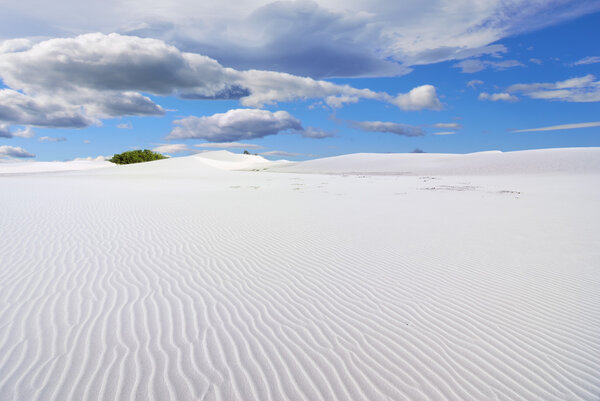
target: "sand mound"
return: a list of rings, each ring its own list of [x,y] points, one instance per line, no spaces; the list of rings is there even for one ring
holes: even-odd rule
[[[555,173],[600,172],[600,148],[567,148],[565,149],[549,149],[508,152],[491,151],[467,154],[354,154],[313,160],[270,168],[271,171],[304,173],[339,174],[384,174],[407,175],[490,175]]]
[[[151,162],[117,166],[107,161],[93,160],[79,160],[64,162],[10,162],[0,163],[0,174],[24,174],[66,171],[70,172],[94,169],[114,168],[110,170],[104,170],[97,174],[118,175],[197,175],[207,171],[222,170],[228,171],[239,170],[260,170],[270,167],[285,165],[288,161],[270,161],[260,156],[237,154],[226,151],[209,151],[190,156],[165,159]]]
[[[76,161],[58,162],[60,161],[48,162],[4,162],[0,163],[0,175],[7,174],[25,174],[68,171],[78,171],[110,167],[115,165],[105,160],[74,160]]]
[[[350,400],[555,400],[600,400],[600,247],[600,190],[597,170],[562,174],[474,175],[470,177],[287,174],[230,170],[232,166],[249,166],[248,159],[217,152],[140,164],[66,173],[6,175],[0,177],[0,400],[157,400],[279,401]],[[361,157],[370,162],[365,171],[401,162],[413,165],[413,156],[355,155],[299,164],[292,168],[323,162],[333,172],[357,170]],[[439,155],[423,155],[437,168],[447,166]],[[471,159],[497,157],[491,153],[467,156]],[[576,162],[561,149],[555,156]],[[518,157],[537,157],[533,151]],[[568,165],[560,172],[578,170]]]

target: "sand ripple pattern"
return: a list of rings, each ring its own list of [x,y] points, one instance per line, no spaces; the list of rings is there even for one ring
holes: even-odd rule
[[[589,216],[571,214],[552,224],[525,199],[514,209],[503,212],[502,206],[516,200],[497,196],[480,208],[499,206],[496,218],[478,211],[482,196],[470,193],[442,194],[416,190],[405,196],[420,196],[426,212],[399,206],[395,197],[340,196],[300,194],[282,185],[255,191],[231,190],[232,180],[213,190],[167,182],[130,185],[118,180],[51,176],[39,178],[4,178],[0,184],[0,400],[15,400],[221,400],[240,401],[297,400],[600,400],[600,280],[595,250],[583,249],[599,237]],[[569,221],[589,231],[585,239],[569,237],[561,227]],[[461,197],[461,205],[438,208],[426,206],[450,197]],[[360,192],[363,181],[347,177],[345,187]],[[543,241],[532,240],[529,226],[545,232]],[[485,227],[491,238],[478,238]],[[506,238],[501,250],[495,241]]]

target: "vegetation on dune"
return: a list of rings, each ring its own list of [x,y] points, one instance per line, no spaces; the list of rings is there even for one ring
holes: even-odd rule
[[[136,150],[124,152],[120,154],[115,154],[109,161],[116,164],[129,164],[136,163],[145,162],[163,159],[166,159],[167,157],[159,153],[146,149],[142,150]]]

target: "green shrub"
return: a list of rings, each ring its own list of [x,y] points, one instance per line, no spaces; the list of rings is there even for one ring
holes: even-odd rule
[[[120,154],[116,154],[108,161],[118,164],[130,164],[135,163],[146,162],[155,160],[166,159],[167,157],[159,153],[146,149],[142,150],[136,150],[124,152]]]

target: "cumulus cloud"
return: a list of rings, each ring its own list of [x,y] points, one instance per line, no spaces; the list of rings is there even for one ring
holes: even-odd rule
[[[575,65],[585,65],[597,63],[600,63],[600,57],[598,56],[587,56],[589,57],[585,57],[572,64]]]
[[[422,128],[408,125],[391,122],[371,121],[349,121],[349,123],[352,127],[369,132],[377,132],[392,133],[398,135],[413,137],[426,135]]]
[[[600,121],[595,122],[577,123],[550,126],[538,128],[524,129],[514,130],[510,132],[532,132],[545,131],[564,130],[575,129],[595,127],[600,127]]]
[[[243,71],[224,67],[212,58],[195,53],[185,52],[160,40],[115,34],[92,33],[70,38],[49,39],[36,44],[25,50],[0,54],[0,76],[8,89],[0,90],[0,122],[47,127],[67,127],[76,128],[98,123],[98,119],[125,116],[161,116],[166,111],[147,95],[162,96],[173,95],[188,99],[238,99],[245,107],[260,107],[269,104],[318,98],[323,99],[331,107],[337,107],[363,99],[371,99],[395,104],[404,110],[437,109],[441,107],[434,86],[425,85],[395,97],[388,94],[285,73],[252,69]]]
[[[44,127],[59,127],[80,128],[97,123],[97,120],[84,114],[78,106],[64,103],[49,94],[32,97],[11,89],[0,89],[0,121],[10,124],[25,125],[30,125]]]
[[[155,152],[163,153],[168,154],[175,154],[179,153],[190,152],[191,150],[187,145],[183,144],[161,144],[151,149]]]
[[[571,102],[596,102],[600,101],[600,83],[594,75],[589,74],[585,76],[572,78],[567,80],[549,83],[515,84],[508,87],[506,92],[519,92],[531,98]]]
[[[31,138],[35,136],[35,131],[29,126],[22,129],[16,131],[11,134],[15,137],[26,138]]]
[[[119,129],[132,129],[133,127],[130,121],[125,123],[121,123],[116,126]]]
[[[438,110],[442,109],[442,104],[437,97],[436,88],[431,85],[422,85],[424,86],[417,87],[405,94],[400,94],[390,102],[405,110],[416,110],[427,109]]]
[[[24,38],[18,38],[14,39],[5,40],[0,42],[0,54],[5,53],[9,53],[23,51],[29,49],[33,44],[30,39]]]
[[[192,116],[174,121],[175,126],[166,139],[203,139],[214,142],[227,142],[260,138],[290,130],[303,131],[302,123],[285,111],[272,112],[258,109],[234,109],[223,113],[219,113],[209,116],[200,117]]]
[[[491,61],[487,60],[472,59],[468,59],[455,64],[454,63],[454,67],[461,69],[463,73],[473,73],[481,71],[487,68],[492,68],[496,70],[501,70],[514,67],[521,66],[525,65],[516,60]]]
[[[539,65],[543,64],[543,61],[537,58],[531,58],[528,60],[532,63]]]
[[[64,137],[53,137],[43,136],[38,139],[38,140],[42,142],[63,142],[68,140]]]
[[[454,131],[443,131],[441,132],[433,132],[433,135],[452,135],[457,133]]]
[[[10,131],[9,126],[4,124],[0,124],[0,138],[11,138],[13,137],[13,133]]]
[[[4,145],[0,146],[0,158],[34,158],[36,154],[33,154],[20,147],[15,147]]]
[[[496,93],[490,94],[486,92],[483,92],[479,94],[478,98],[479,100],[500,101],[516,102],[519,99],[515,96],[508,93]]]
[[[260,149],[264,147],[259,145],[250,143],[230,142],[223,142],[221,143],[203,143],[194,145],[194,146],[202,148],[228,149]]]
[[[233,0],[225,2],[215,0],[197,1],[175,0],[155,2],[149,8],[147,0],[88,2],[61,0],[60,4],[37,2],[33,8],[30,2],[14,2],[1,14],[0,37],[10,37],[15,31],[24,32],[23,36],[40,35],[55,36],[84,31],[121,32],[166,40],[185,50],[202,53],[239,70],[273,68],[298,75],[316,77],[361,76],[390,76],[407,72],[407,65],[466,58],[464,54],[495,46],[490,44],[509,36],[565,21],[598,10],[600,6],[596,1],[561,0],[545,1],[516,0],[506,1],[440,0],[411,0],[391,2],[384,0],[356,0],[343,2],[338,0],[304,1],[251,1]]]

